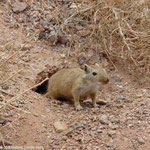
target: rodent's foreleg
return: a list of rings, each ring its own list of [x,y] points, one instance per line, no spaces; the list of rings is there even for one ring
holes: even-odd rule
[[[96,102],[96,100],[97,94],[95,93],[91,93],[93,94],[90,94],[91,99],[92,99],[93,106],[96,107],[98,106]]]
[[[80,101],[80,97],[79,96],[74,94],[73,96],[74,102],[74,103],[76,110],[82,110],[83,109],[81,105],[80,104],[79,99]]]

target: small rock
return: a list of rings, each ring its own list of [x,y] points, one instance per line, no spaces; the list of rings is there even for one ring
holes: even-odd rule
[[[144,96],[142,95],[144,94],[140,93],[136,95],[136,98],[140,98]]]
[[[108,63],[107,59],[103,59],[102,62],[102,63],[104,67],[108,66],[109,63]]]
[[[72,3],[70,6],[70,8],[74,9],[78,7],[76,4],[77,3]]]
[[[123,93],[125,91],[122,89],[118,92]]]
[[[128,127],[129,128],[133,127],[133,124],[129,124],[127,125]]]
[[[15,101],[11,103],[14,107],[16,107],[20,108],[21,107],[21,103],[20,105],[18,101]]]
[[[103,130],[97,129],[96,132],[99,133],[103,133]]]
[[[116,131],[112,130],[114,131],[110,131],[106,134],[109,134],[107,135],[111,137],[116,134]]]
[[[42,24],[43,27],[48,26],[46,22],[41,19],[40,18],[40,22],[39,22],[41,26]]]
[[[150,130],[148,130],[147,133],[150,133]]]
[[[23,11],[27,8],[27,4],[24,2],[15,2],[13,5],[13,12],[18,13]]]
[[[78,62],[80,66],[81,65],[85,63],[88,59],[86,54],[84,53],[86,52],[82,52],[78,55],[77,60],[77,64]]]
[[[110,123],[109,126],[112,130],[116,130],[119,126],[118,125],[114,125]]]
[[[67,136],[63,136],[62,139],[62,140],[67,141]]]
[[[55,30],[51,30],[50,35],[55,36],[57,36],[57,34]]]
[[[122,80],[122,78],[120,78],[120,77],[116,75],[116,76],[113,77],[114,81],[119,82],[123,81]]]
[[[108,124],[108,119],[107,115],[101,115],[99,119],[102,124]]]
[[[7,90],[9,89],[9,85],[7,83],[2,85],[2,89]]]
[[[57,133],[58,132],[59,133],[64,131],[68,128],[67,127],[66,123],[60,121],[56,121],[54,124],[54,127]]]
[[[77,64],[78,62],[80,66],[81,65],[84,64],[87,59],[85,58],[87,57],[82,56],[77,59]]]
[[[112,144],[111,143],[107,143],[106,146],[107,147],[112,147]]]
[[[64,58],[66,57],[66,54],[60,54],[61,57]]]
[[[150,90],[147,90],[146,93],[147,98],[150,98]]]
[[[126,98],[121,96],[119,96],[116,100],[118,102],[122,102],[120,101],[126,100]]]
[[[85,37],[90,34],[90,31],[88,30],[79,30],[81,31],[77,31],[77,35],[82,36],[80,37]]]
[[[145,144],[145,140],[141,137],[138,137],[138,140],[139,144]]]
[[[98,100],[97,103],[97,104],[102,105],[106,105],[107,103],[107,102],[102,100]]]
[[[79,25],[76,25],[76,30],[78,31],[83,29],[83,26]]]
[[[46,39],[46,32],[45,31],[41,31],[39,34],[39,40],[42,39]]]
[[[109,121],[110,119],[111,123],[118,123],[120,121],[116,118],[110,118]]]
[[[122,89],[123,87],[123,86],[120,82],[117,86]]]
[[[0,119],[0,124],[5,125],[8,121],[8,120],[1,118]]]
[[[66,44],[68,41],[66,37],[62,35],[58,35],[58,39],[57,42],[61,44]]]
[[[48,42],[49,40],[50,45],[55,45],[57,41],[57,36],[53,35],[52,35],[48,37]]]

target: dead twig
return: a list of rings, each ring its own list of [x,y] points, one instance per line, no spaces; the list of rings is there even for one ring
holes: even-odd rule
[[[126,46],[129,52],[129,55],[131,59],[134,63],[137,67],[137,64],[135,60],[134,60],[132,56],[132,52],[129,45],[126,40],[125,35],[124,37],[123,31],[121,27],[121,23],[120,23],[118,15],[114,8],[112,8],[112,12],[114,13],[116,21],[117,19],[118,21],[118,25],[119,31],[124,43]]]
[[[12,98],[8,101],[6,102],[8,103],[3,104],[0,108],[0,110],[10,104],[10,103],[15,101],[19,98],[24,94],[28,92],[30,90],[40,85],[45,82],[45,81],[49,79],[50,78],[47,78],[45,79],[39,83],[35,85],[32,87],[31,87],[23,92]],[[6,100],[5,99],[5,101],[6,101]]]
[[[8,78],[1,83],[0,84],[1,85],[2,85],[11,79],[15,76],[22,71],[22,69],[18,71]]]
[[[0,89],[0,93],[1,92],[5,94],[11,96],[15,96],[12,94],[7,92],[7,91]],[[3,95],[3,97],[4,97],[4,96]]]
[[[8,61],[19,53],[24,47],[34,39],[38,32],[35,32],[33,36],[30,40],[26,41],[24,45],[16,52],[10,56],[1,64],[0,63],[0,68],[2,68]]]

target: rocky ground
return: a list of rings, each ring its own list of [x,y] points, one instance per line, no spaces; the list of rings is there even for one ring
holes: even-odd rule
[[[10,105],[1,109],[0,115],[1,135],[2,133],[6,145],[19,146],[33,146],[32,149],[42,149],[49,150],[56,149],[72,150],[76,149],[91,150],[91,149],[98,150],[149,150],[150,146],[150,92],[149,81],[144,77],[129,72],[127,68],[123,65],[116,62],[115,65],[118,70],[114,69],[110,61],[103,58],[104,65],[110,77],[110,82],[99,91],[98,101],[100,105],[96,108],[93,108],[89,99],[81,103],[83,104],[84,110],[76,112],[72,104],[66,101],[52,101],[40,94],[32,90],[27,90],[27,92],[10,103]],[[21,50],[13,58],[8,61],[6,65],[0,67],[0,71],[1,81],[7,80],[10,76],[14,75],[12,78],[0,86],[1,102],[1,106],[18,94],[35,85],[38,77],[38,74],[49,67],[57,66],[58,69],[65,66],[74,67],[78,67],[79,63],[75,56],[66,57],[65,53],[66,47],[63,43],[57,45],[51,46],[44,40],[39,40],[36,38]],[[0,43],[1,49],[0,51],[1,63],[9,56],[14,53],[29,39],[23,31],[22,26],[18,27],[10,26],[7,19],[5,18],[4,5],[0,5]],[[17,41],[13,44],[14,48],[12,51],[10,45],[4,45],[14,39]]]

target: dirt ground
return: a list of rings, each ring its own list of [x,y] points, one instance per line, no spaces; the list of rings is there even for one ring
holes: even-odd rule
[[[105,103],[96,108],[93,107],[89,100],[85,101],[82,103],[84,110],[80,111],[76,111],[71,103],[58,101],[52,101],[40,94],[30,90],[13,102],[11,106],[5,107],[0,113],[0,117],[9,121],[5,125],[1,124],[1,132],[5,141],[9,141],[14,146],[32,146],[25,149],[31,149],[58,150],[62,149],[67,150],[92,150],[90,149],[99,150],[150,150],[150,91],[149,82],[144,77],[129,73],[128,69],[123,65],[116,62],[115,64],[118,69],[118,71],[113,68],[111,62],[108,61],[108,63],[105,67],[110,77],[110,81],[99,93],[98,100]],[[43,40],[31,41],[23,50],[22,50],[8,62],[5,66],[0,68],[1,82],[7,79],[15,73],[22,70],[0,87],[0,94],[4,96],[6,101],[1,100],[2,105],[3,104],[17,94],[18,94],[35,85],[38,73],[44,70],[48,66],[56,66],[60,67],[60,65],[66,64],[72,67],[79,67],[79,65],[74,57],[64,57],[65,45],[60,45],[50,46]],[[14,52],[18,50],[19,46],[23,44],[27,39],[26,35],[22,32],[22,27],[16,28],[7,25],[7,21],[0,15],[0,47],[15,38],[17,39],[14,45]],[[0,49],[1,61],[2,62],[6,59],[11,52],[9,45]],[[62,131],[58,132],[55,124],[59,122],[59,127],[62,126]],[[0,5],[0,14],[4,13],[4,8]]]

